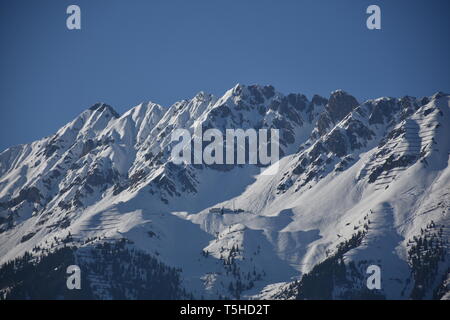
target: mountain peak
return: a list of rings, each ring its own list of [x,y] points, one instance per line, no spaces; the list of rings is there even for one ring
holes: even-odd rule
[[[214,95],[211,94],[204,91],[201,91],[197,93],[192,100],[203,101],[210,101],[214,99]]]
[[[271,99],[277,95],[277,91],[275,89],[272,85],[261,85],[257,84],[247,85],[237,83],[231,90],[230,90],[224,95],[229,97],[229,95],[239,97],[245,100],[250,99],[253,103],[260,104],[267,100]]]
[[[332,120],[335,122],[342,120],[346,115],[359,105],[358,101],[354,97],[350,95],[346,92],[342,90],[334,90],[331,94],[326,108]]]
[[[95,111],[102,112],[105,110],[109,111],[115,118],[119,118],[120,116],[111,106],[105,103],[101,102],[95,104],[88,109],[91,111]]]
[[[335,97],[333,98],[346,97],[350,97],[355,98],[349,94],[349,93],[342,89],[338,89],[333,91],[332,91],[330,95],[330,98]]]
[[[446,96],[450,95],[441,91],[439,91],[437,92],[431,96],[431,100],[439,99],[445,96]]]

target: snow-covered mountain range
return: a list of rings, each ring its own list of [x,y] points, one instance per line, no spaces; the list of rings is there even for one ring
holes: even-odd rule
[[[281,94],[271,86],[237,85],[219,98],[201,92],[191,99],[178,102],[167,108],[151,102],[142,103],[120,116],[109,104],[96,103],[53,135],[31,143],[12,147],[0,153],[0,298],[72,297],[65,288],[65,265],[77,263],[83,272],[84,298],[185,298],[292,299],[297,298],[340,299],[363,298],[412,299],[450,298],[450,259],[448,252],[450,209],[450,96],[442,93],[423,98],[381,98],[361,103],[343,90],[335,91],[327,98],[316,95],[310,100],[303,94]],[[220,129],[280,129],[280,158],[276,175],[263,175],[259,165],[182,165],[173,163],[171,134],[177,129],[187,129],[193,133],[197,127]],[[370,264],[381,267],[381,290],[368,290],[366,269]],[[48,284],[46,289],[37,289],[40,282]]]

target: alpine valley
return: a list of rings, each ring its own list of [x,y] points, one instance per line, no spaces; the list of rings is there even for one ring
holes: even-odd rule
[[[203,92],[167,107],[150,102],[141,104],[120,115],[109,105],[98,102],[50,136],[31,143],[12,147],[0,153],[0,299],[381,299],[450,299],[450,258],[448,252],[450,229],[450,96],[441,92],[429,97],[380,98],[361,102],[342,90],[332,92],[329,97],[282,94],[271,86],[237,85],[219,98]],[[192,134],[199,126],[203,129],[279,129],[280,157],[276,174],[266,175],[261,165],[229,165],[175,164],[171,158],[171,150],[177,142],[170,140],[175,129],[188,129]],[[381,267],[381,290],[369,290],[366,285],[367,269],[371,264]],[[66,268],[74,264],[81,268],[81,290],[68,290]]]

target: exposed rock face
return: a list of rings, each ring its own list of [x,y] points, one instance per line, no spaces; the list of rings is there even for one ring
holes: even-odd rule
[[[352,96],[341,90],[338,90],[333,92],[328,100],[316,96],[312,99],[319,103],[326,103],[325,111],[321,113],[317,122],[317,127],[316,132],[313,132],[312,138],[317,138],[322,136],[327,133],[330,129],[340,121],[359,105],[356,99]]]
[[[339,90],[333,92],[330,97],[327,104],[326,110],[329,115],[331,120],[336,123],[341,120],[351,112],[355,108],[359,105],[356,99],[352,96],[348,94],[344,91]]]

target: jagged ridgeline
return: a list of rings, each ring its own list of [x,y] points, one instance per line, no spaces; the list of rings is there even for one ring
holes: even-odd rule
[[[95,245],[88,245],[82,248],[66,245],[40,255],[36,255],[42,248],[35,247],[32,254],[28,252],[22,256],[2,265],[0,269],[0,299],[160,299],[187,299],[192,298],[181,285],[180,270],[166,266],[150,255],[130,247],[126,240],[114,242],[106,242]],[[72,265],[77,265],[81,271],[81,290],[69,290],[66,284],[67,268]],[[62,242],[70,243],[70,239],[66,239]]]
[[[227,297],[239,299],[277,298],[320,299],[450,299],[450,285],[448,245],[450,230],[450,96],[441,92],[428,97],[382,97],[362,102],[343,90],[335,90],[326,97],[315,95],[309,98],[300,93],[284,94],[269,86],[239,84],[217,97],[203,92],[167,107],[150,102],[142,103],[121,114],[105,103],[95,104],[51,135],[30,143],[12,147],[0,153],[0,265],[3,296],[9,298],[78,298],[178,299],[185,297],[216,299]],[[262,163],[224,164],[177,162],[172,152],[179,144],[171,139],[176,132],[186,131],[188,145],[211,146],[205,136],[207,129],[216,129],[223,134],[229,129],[279,133],[279,160],[271,174],[264,174]],[[81,292],[68,292],[60,278],[66,279],[65,266],[74,262],[81,267],[84,286]],[[381,269],[381,289],[367,289],[367,268],[374,265]],[[195,140],[196,132],[203,132],[201,141]]]

